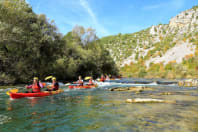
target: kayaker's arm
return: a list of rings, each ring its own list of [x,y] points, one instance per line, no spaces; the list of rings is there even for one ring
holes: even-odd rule
[[[32,85],[30,85],[25,87],[28,89],[31,89],[32,87]]]
[[[39,81],[39,86],[42,88],[44,88],[43,83]]]

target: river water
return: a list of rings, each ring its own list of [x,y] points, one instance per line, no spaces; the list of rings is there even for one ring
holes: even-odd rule
[[[51,131],[60,132],[70,131],[78,132],[87,131],[94,132],[92,131],[128,132],[143,132],[141,131],[150,132],[198,132],[198,90],[194,87],[180,87],[175,84],[167,85],[157,85],[156,83],[132,84],[130,79],[125,79],[98,88],[79,90],[69,90],[67,87],[63,86],[64,92],[57,95],[39,98],[27,98],[12,100],[4,93],[13,87],[9,87],[5,89],[0,89],[0,132],[23,132],[29,131],[35,132],[39,131],[42,132]],[[152,91],[145,91],[138,93],[124,91],[120,92],[118,91],[111,91],[108,89],[115,87],[122,87],[133,86],[142,85],[154,88]],[[175,103],[126,103],[125,100],[129,98],[151,98],[167,100],[177,102]],[[163,95],[162,92],[168,92],[172,95]],[[15,86],[19,89],[23,87]],[[146,80],[147,82],[151,80]]]

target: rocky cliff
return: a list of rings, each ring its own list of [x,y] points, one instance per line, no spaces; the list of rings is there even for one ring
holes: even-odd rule
[[[188,10],[184,11],[180,13],[176,16],[170,19],[169,24],[160,24],[135,33],[129,34],[119,34],[115,36],[111,36],[105,37],[101,39],[101,43],[105,46],[105,48],[109,50],[112,56],[117,63],[118,66],[122,68],[127,66],[141,63],[142,67],[146,67],[147,71],[153,64],[159,64],[165,66],[171,63],[178,64],[182,64],[187,59],[195,57],[198,50],[198,6],[194,6],[194,7]],[[182,66],[185,67],[186,70],[186,66]]]

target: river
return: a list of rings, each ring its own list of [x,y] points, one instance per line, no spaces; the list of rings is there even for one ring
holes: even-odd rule
[[[144,131],[149,132],[169,132],[167,131],[176,132],[198,132],[198,90],[194,87],[180,87],[175,84],[165,85],[152,83],[136,84],[131,84],[132,79],[126,79],[124,80],[119,80],[108,85],[97,88],[80,90],[69,90],[67,87],[63,86],[64,92],[57,95],[39,98],[27,98],[12,100],[4,93],[13,87],[8,87],[5,89],[0,89],[0,132],[27,132],[25,131],[35,132],[56,131],[54,132],[66,131],[70,132],[72,131],[76,132],[89,131],[91,132],[96,131],[127,132],[140,132]],[[138,94],[133,92],[123,91],[124,92],[116,91],[111,91],[108,89],[115,87],[121,87],[132,86],[135,85],[146,85],[155,89],[151,91],[144,91]],[[176,103],[128,103],[124,102],[129,98],[150,98],[161,99],[171,101],[176,101]],[[168,92],[173,93],[170,95],[163,95],[162,92]],[[12,86],[16,88],[23,88],[20,86]],[[146,80],[148,83],[150,80]]]

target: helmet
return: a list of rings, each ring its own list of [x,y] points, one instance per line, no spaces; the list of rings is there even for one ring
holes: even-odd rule
[[[38,77],[34,77],[33,79],[38,81]]]
[[[56,81],[56,77],[54,77],[51,79]]]

